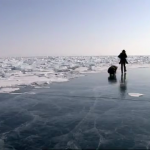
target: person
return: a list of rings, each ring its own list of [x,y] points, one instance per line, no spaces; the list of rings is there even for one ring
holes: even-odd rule
[[[127,56],[126,51],[124,50],[119,54],[118,58],[119,56],[120,60],[119,64],[121,64],[121,73],[124,74],[122,73],[127,71],[126,68],[126,64],[128,64],[127,59],[126,60]]]

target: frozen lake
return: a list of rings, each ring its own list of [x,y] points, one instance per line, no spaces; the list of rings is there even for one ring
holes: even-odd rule
[[[91,74],[62,83],[52,83],[49,88],[38,88],[28,87],[18,92],[25,94],[11,94],[7,93],[0,94],[0,149],[9,150],[31,150],[54,149],[130,149],[135,149],[139,148],[143,149],[150,148],[150,95],[149,88],[150,90],[150,72],[149,68],[137,68],[139,69],[128,70],[126,76],[121,77],[120,71],[119,69],[115,80],[109,79],[106,72]],[[130,93],[140,93],[145,95],[138,97],[133,97],[127,94]]]

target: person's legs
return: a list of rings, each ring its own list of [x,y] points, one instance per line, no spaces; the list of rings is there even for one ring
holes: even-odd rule
[[[124,62],[124,72],[126,72],[126,64]]]

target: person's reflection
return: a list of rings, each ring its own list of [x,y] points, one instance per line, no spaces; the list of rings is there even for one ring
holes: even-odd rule
[[[121,95],[124,96],[127,89],[126,75],[126,74],[123,75],[122,73],[121,75],[120,88]]]
[[[111,84],[117,83],[117,80],[116,75],[110,75],[108,78],[108,82]]]

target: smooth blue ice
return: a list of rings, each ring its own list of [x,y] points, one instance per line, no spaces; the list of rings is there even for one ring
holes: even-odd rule
[[[62,83],[52,83],[50,89],[34,89],[31,87],[24,88],[21,95],[9,94],[0,94],[0,149],[15,150],[31,150],[54,149],[146,149],[150,148],[149,140],[150,142],[150,92],[149,94],[150,83],[149,76],[150,72],[149,68],[139,68],[137,69],[128,70],[127,75],[122,77],[118,69],[116,79],[111,80],[106,72],[91,74]],[[129,93],[143,93],[144,95],[140,97],[132,97],[127,94]],[[33,92],[36,94],[28,94],[28,92]]]

